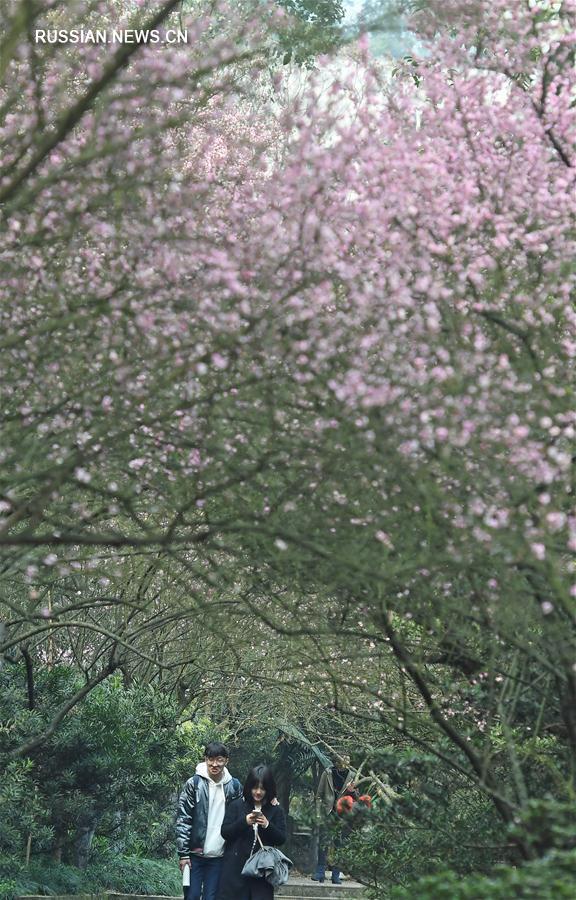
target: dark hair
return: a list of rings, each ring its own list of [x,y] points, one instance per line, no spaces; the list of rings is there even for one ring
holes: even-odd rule
[[[206,745],[204,753],[206,758],[211,758],[222,757],[229,758],[229,751],[226,745],[220,742],[211,742]]]
[[[277,792],[275,780],[272,771],[268,766],[262,765],[257,765],[250,770],[246,779],[243,790],[243,795],[246,802],[250,804],[254,802],[251,794],[252,788],[261,785],[265,791],[265,802],[268,803],[277,796]]]

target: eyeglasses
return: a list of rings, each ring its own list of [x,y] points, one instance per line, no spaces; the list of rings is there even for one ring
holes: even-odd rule
[[[209,766],[221,768],[225,766],[227,761],[226,758],[220,758],[216,758],[208,759],[207,763]]]

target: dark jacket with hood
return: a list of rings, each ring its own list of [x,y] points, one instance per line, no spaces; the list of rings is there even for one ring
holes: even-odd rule
[[[187,781],[179,798],[176,826],[177,852],[180,858],[203,854],[207,830],[210,790],[206,764],[201,762],[197,767],[195,775]],[[242,795],[242,786],[238,779],[232,777],[226,767],[222,776],[222,783],[226,807],[229,803]]]
[[[253,803],[249,804],[241,798],[234,801],[227,807],[222,828],[222,836],[226,842],[219,889],[216,900],[273,900],[274,888],[262,878],[245,877],[241,874],[244,864],[250,856],[255,837],[254,828],[246,823],[246,816],[253,811]],[[268,828],[259,828],[259,834],[263,844],[269,846],[279,846],[286,841],[286,822],[284,813],[280,806],[265,803],[262,808],[262,812],[269,822]],[[255,849],[261,849],[257,843]]]

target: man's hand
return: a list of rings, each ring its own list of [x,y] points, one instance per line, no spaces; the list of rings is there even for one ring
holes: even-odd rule
[[[180,860],[179,858],[179,863],[180,871],[183,872],[185,867],[186,866],[190,866],[191,864],[190,858],[181,858]]]

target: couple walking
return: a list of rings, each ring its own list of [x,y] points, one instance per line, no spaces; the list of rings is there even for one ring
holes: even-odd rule
[[[258,834],[267,846],[280,846],[286,839],[285,816],[276,798],[276,787],[271,770],[265,766],[256,766],[249,773],[243,788],[239,781],[231,776],[227,767],[229,752],[224,743],[212,742],[205,747],[205,760],[197,765],[195,775],[187,781],[180,796],[176,824],[177,846],[181,870],[190,865],[190,886],[185,889],[185,900],[272,900],[275,890],[265,879],[242,876],[242,868],[253,851]]]

